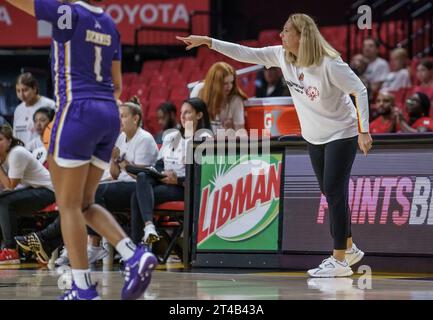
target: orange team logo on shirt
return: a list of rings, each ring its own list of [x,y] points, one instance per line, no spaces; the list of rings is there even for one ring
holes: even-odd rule
[[[311,87],[311,86],[307,88],[305,92],[306,92],[307,96],[313,101],[317,98],[318,98],[320,94],[318,89],[315,87]]]
[[[302,72],[299,76],[298,80],[299,78],[299,82],[300,80],[302,82],[304,79],[304,75]]]

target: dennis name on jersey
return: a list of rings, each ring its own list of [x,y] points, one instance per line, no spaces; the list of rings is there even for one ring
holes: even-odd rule
[[[86,42],[91,42],[98,45],[109,46],[111,45],[111,35],[101,33],[90,30],[87,30],[86,38]]]

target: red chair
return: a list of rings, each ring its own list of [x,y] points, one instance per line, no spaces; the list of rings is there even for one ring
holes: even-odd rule
[[[189,96],[189,91],[186,87],[185,85],[183,86],[179,86],[173,87],[171,92],[170,99],[171,100],[184,100],[188,98]]]
[[[171,253],[173,251],[183,260],[183,253],[182,247],[177,244],[178,240],[181,236],[183,231],[184,211],[184,201],[175,201],[173,202],[167,202],[162,204],[158,206],[154,209],[154,214],[156,218],[156,227],[159,233],[163,239],[166,239],[168,245],[163,255],[159,259],[160,263],[165,264]],[[167,231],[167,229],[172,229],[171,236]]]
[[[281,44],[280,31],[281,30],[264,30],[260,32],[258,40],[260,46],[267,46],[272,45]]]
[[[178,59],[168,59],[170,60],[165,60],[162,65],[161,72],[162,73],[171,73],[179,71],[182,63],[182,60]]]
[[[160,71],[163,61],[161,60],[151,60],[143,63],[141,73],[142,74],[144,73],[153,70],[151,71],[157,70],[155,71]]]
[[[189,57],[187,58],[182,58],[182,60],[180,68],[180,72],[184,74],[185,77],[187,77],[190,73],[192,69],[196,66],[197,62],[196,58]]]
[[[204,80],[205,76],[206,75],[204,71],[197,71],[193,73],[192,73],[189,79],[189,82],[194,82]]]
[[[133,83],[138,76],[136,73],[124,73],[122,76],[122,82],[123,86],[128,86]]]
[[[257,40],[242,40],[244,41],[240,41],[240,44],[244,46],[256,48],[260,47],[259,41]]]
[[[169,96],[170,92],[170,89],[166,86],[168,85],[158,85],[154,86],[151,86],[149,92],[149,100],[153,100],[160,99],[167,100]]]
[[[140,86],[134,86],[133,88],[132,86],[128,92],[128,97],[126,100],[122,100],[122,101],[126,101],[130,99],[135,96],[137,96],[140,101],[145,101],[148,99],[149,93],[149,88],[144,86],[138,87]]]

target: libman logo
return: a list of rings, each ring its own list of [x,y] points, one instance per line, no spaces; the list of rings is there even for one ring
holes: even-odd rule
[[[197,241],[199,250],[278,250],[278,219],[280,203],[280,193],[282,166],[282,154],[277,154],[255,156],[242,156],[232,165],[217,163],[227,163],[227,161],[219,161],[207,162],[215,164],[207,164],[203,161],[201,176],[201,192]]]

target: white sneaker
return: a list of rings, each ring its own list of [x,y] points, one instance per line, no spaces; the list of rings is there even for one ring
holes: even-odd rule
[[[167,263],[180,263],[181,261],[181,259],[176,255],[170,255],[167,260]]]
[[[308,288],[313,289],[319,290],[326,293],[335,293],[341,291],[350,291],[353,287],[353,279],[349,278],[311,278],[307,280]]]
[[[322,261],[322,262],[317,268],[308,270],[308,274],[312,277],[322,278],[343,277],[352,276],[353,272],[347,262],[347,261],[342,262],[338,261],[332,256]]]
[[[100,247],[94,247],[90,245],[87,248],[87,252],[89,264],[92,264],[104,258],[108,253],[104,248]],[[64,247],[61,254],[57,260],[56,258],[55,265],[58,266],[65,266],[70,264],[68,253],[66,247]]]
[[[88,259],[89,264],[92,264],[103,259],[104,258],[108,255],[108,251],[106,250],[102,247],[101,246],[95,247],[91,245],[89,245],[87,249]]]
[[[160,238],[157,232],[153,223],[146,225],[144,229],[144,236],[143,240],[145,244],[149,245],[160,240]]]
[[[346,254],[345,258],[349,265],[350,266],[352,266],[359,262],[363,257],[364,256],[364,252],[357,248],[355,244],[353,244],[351,249],[346,250]]]
[[[66,247],[63,247],[62,253],[61,254],[55,261],[55,265],[58,266],[65,266],[69,265],[69,259]]]

